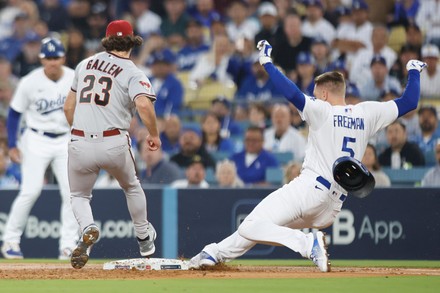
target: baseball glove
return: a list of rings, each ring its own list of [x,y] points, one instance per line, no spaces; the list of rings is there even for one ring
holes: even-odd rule
[[[373,189],[375,185],[375,181],[374,177],[363,164],[359,161],[351,157],[346,156],[340,158],[336,160],[333,166],[333,176],[335,181],[342,187],[347,190],[349,194],[359,198],[363,198],[370,194]]]

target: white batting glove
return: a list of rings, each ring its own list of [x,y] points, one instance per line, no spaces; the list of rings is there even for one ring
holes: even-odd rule
[[[424,62],[417,60],[409,60],[406,66],[407,71],[415,69],[419,71],[420,73],[426,66],[427,68],[427,64]]]
[[[272,47],[269,43],[269,42],[265,40],[260,40],[257,45],[257,49],[259,50],[259,61],[261,65],[263,65],[270,62],[271,64],[272,60],[271,57],[270,57],[272,49]]]

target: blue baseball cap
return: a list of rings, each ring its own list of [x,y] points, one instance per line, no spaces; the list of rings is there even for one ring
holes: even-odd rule
[[[297,61],[296,59],[298,65],[308,64],[311,65],[315,65],[315,60],[311,53],[305,52],[300,52],[297,57]]]
[[[380,63],[384,65],[384,66],[388,65],[386,64],[386,60],[383,56],[379,55],[374,55],[371,61],[370,66],[375,65],[373,64]]]
[[[368,10],[369,8],[367,3],[363,0],[353,0],[352,5],[352,10]]]
[[[341,5],[342,6],[338,6],[335,10],[336,13],[338,17],[349,15],[351,14],[351,9],[345,6]]]
[[[345,60],[341,59],[336,59],[330,66],[331,70],[342,70],[347,71],[346,63]]]
[[[220,96],[216,96],[212,101],[211,104],[214,105],[216,103],[220,103],[224,105],[229,109],[231,106],[231,101],[229,100],[224,96],[218,95]]]
[[[155,63],[157,63],[161,62],[171,64],[175,63],[176,59],[175,55],[171,50],[167,49],[163,49],[163,50],[153,52],[151,55],[148,63],[151,65]]]
[[[322,36],[318,36],[314,38],[313,37],[312,44],[312,45],[317,44],[321,44],[328,45],[324,38],[320,37]]]
[[[65,55],[65,50],[63,45],[60,40],[53,38],[49,37],[42,40],[41,50],[39,56],[41,58],[57,58],[64,57]]]
[[[350,84],[347,84],[346,92],[346,96],[356,97],[358,98],[360,97],[360,93],[356,85],[352,83],[348,83]]]
[[[181,132],[181,134],[188,132],[192,132],[196,134],[200,137],[202,137],[202,132],[200,128],[195,126],[189,125],[182,127]]]
[[[304,5],[308,7],[309,6],[316,6],[321,8],[322,9],[323,9],[323,5],[321,1],[322,0],[304,0],[303,3]]]

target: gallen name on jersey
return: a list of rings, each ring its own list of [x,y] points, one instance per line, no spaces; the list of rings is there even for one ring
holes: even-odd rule
[[[123,70],[124,69],[118,66],[118,65],[107,62],[97,59],[96,60],[92,59],[87,63],[86,69],[91,70],[97,70],[115,77],[120,74]]]

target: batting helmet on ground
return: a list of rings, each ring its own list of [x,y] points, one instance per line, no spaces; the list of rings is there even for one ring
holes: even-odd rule
[[[333,166],[333,176],[335,181],[342,187],[347,190],[349,194],[360,198],[366,197],[374,188],[375,184],[375,180],[373,176],[363,164],[359,161],[351,157],[346,156],[340,158],[336,160]]]
[[[57,39],[53,38],[46,38],[42,40],[41,49],[41,51],[39,55],[40,58],[58,58],[63,57],[65,56],[65,52],[64,47],[61,42]]]

